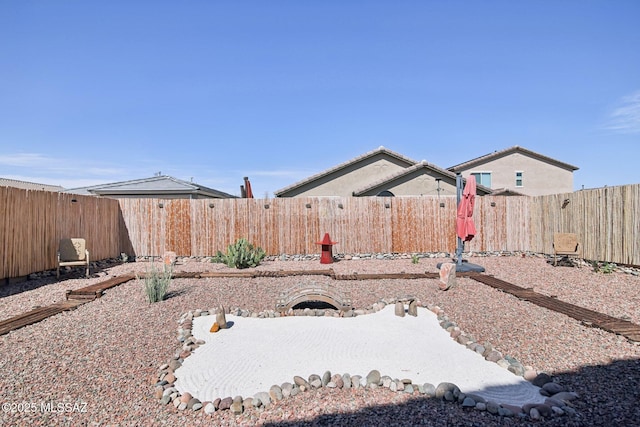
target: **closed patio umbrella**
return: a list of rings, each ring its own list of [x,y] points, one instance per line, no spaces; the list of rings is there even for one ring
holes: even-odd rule
[[[472,240],[476,233],[476,230],[473,218],[473,211],[475,202],[476,186],[475,176],[471,175],[467,179],[462,196],[458,202],[456,224],[456,232],[458,237],[464,242]]]
[[[476,234],[476,230],[473,218],[473,212],[475,203],[476,187],[476,183],[475,176],[471,175],[467,177],[465,186],[461,195],[462,185],[462,181],[459,173],[456,178],[457,196],[457,200],[458,204],[457,208],[456,227],[457,240],[456,261],[456,272],[485,272],[484,267],[466,262],[463,263],[462,254],[464,246],[464,242],[471,241]]]

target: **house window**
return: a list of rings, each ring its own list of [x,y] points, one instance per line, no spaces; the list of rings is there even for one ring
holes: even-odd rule
[[[521,172],[516,172],[516,177],[515,186],[518,187],[523,187],[523,172],[519,171]]]
[[[489,188],[491,188],[491,173],[489,172],[473,172],[475,173],[471,173],[471,175],[475,176],[477,184],[479,184]]]

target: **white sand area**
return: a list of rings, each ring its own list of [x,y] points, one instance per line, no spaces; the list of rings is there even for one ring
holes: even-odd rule
[[[456,384],[462,392],[480,395],[489,401],[516,405],[544,402],[544,397],[539,392],[539,388],[456,342],[439,325],[435,314],[424,308],[419,308],[417,317],[409,316],[401,317],[394,315],[394,306],[388,306],[377,313],[349,318],[316,317],[244,318],[227,314],[227,321],[233,325],[228,329],[213,333],[209,331],[216,318],[212,315],[194,318],[192,332],[195,338],[206,340],[205,344],[196,349],[176,372],[176,387],[181,392],[187,391],[202,401],[211,401],[218,397],[252,396],[257,392],[268,391],[272,385],[293,382],[293,377],[297,375],[306,379],[312,374],[322,375],[327,370],[333,373],[365,376],[373,369],[394,379],[411,379],[414,384],[449,382]]]

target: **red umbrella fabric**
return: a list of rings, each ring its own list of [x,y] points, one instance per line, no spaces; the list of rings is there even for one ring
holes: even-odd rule
[[[473,219],[473,211],[475,202],[476,186],[476,181],[475,176],[471,175],[466,178],[466,182],[460,202],[457,209],[456,228],[457,236],[464,241],[470,241],[476,233],[476,229]]]

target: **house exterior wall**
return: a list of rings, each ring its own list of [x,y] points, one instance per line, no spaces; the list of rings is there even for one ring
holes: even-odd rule
[[[335,172],[310,183],[290,191],[283,197],[305,197],[328,196],[351,196],[355,190],[389,175],[402,170],[407,167],[406,163],[400,161],[389,157],[370,159],[367,162],[350,165],[343,169]]]
[[[472,173],[485,172],[491,173],[491,189],[505,188],[526,195],[535,196],[559,193],[573,192],[573,172],[527,155],[517,152],[508,155],[466,168],[461,170],[462,175],[466,178]],[[516,172],[522,172],[523,186],[516,187]]]
[[[423,172],[421,173],[415,173],[391,182],[383,188],[381,187],[373,189],[362,196],[374,196],[383,190],[387,190],[391,192],[396,196],[444,196],[446,195],[451,196],[456,194],[456,190],[455,181],[448,182],[442,178],[439,185],[435,177]],[[438,192],[438,185],[440,189]]]

